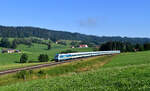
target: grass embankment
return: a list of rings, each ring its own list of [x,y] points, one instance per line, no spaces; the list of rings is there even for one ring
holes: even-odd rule
[[[66,63],[55,66],[49,67],[33,70],[32,72],[30,71],[25,72],[23,76],[19,73],[15,74],[11,74],[5,75],[0,77],[0,85],[13,84],[11,83],[21,82],[33,80],[37,79],[46,78],[56,77],[57,76],[68,75],[73,72],[77,73],[85,71],[87,71],[91,70],[96,69],[102,66],[106,63],[111,60],[112,56],[98,56],[100,57],[95,57],[79,60],[80,61],[75,61],[71,63]]]
[[[36,65],[41,64],[45,64],[50,62],[39,62],[37,63],[24,63],[12,64],[4,65],[0,67],[0,71],[8,70],[9,69],[13,69],[25,67]]]
[[[74,73],[70,76],[70,75],[60,77],[56,77],[52,78],[35,80],[23,83],[17,83],[17,84],[0,87],[0,90],[5,91],[14,91],[18,90],[25,91],[69,91],[115,91],[149,91],[150,89],[150,56],[150,52],[140,52],[136,53],[126,53],[118,55],[113,57],[111,62],[110,62],[99,69],[95,71],[90,71],[78,74]]]

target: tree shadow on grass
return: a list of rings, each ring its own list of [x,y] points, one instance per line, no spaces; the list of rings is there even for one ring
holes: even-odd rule
[[[40,63],[42,62],[36,61],[27,61],[27,63]],[[20,62],[18,61],[13,61],[16,63],[20,64]]]
[[[29,61],[26,63],[41,63],[38,61]]]

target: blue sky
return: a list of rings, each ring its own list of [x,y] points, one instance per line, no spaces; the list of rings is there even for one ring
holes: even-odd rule
[[[1,0],[0,5],[0,25],[13,26],[32,26],[45,28],[73,32],[80,32],[80,33],[96,35],[101,36],[118,36],[139,37],[149,37],[150,39],[150,0]]]

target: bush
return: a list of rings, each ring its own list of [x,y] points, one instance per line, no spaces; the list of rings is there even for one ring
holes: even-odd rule
[[[24,70],[22,71],[17,72],[16,76],[18,79],[22,79],[26,80],[27,73],[28,72]]]
[[[33,70],[30,70],[28,71],[30,75],[33,74]]]
[[[48,62],[49,58],[47,54],[40,54],[40,56],[38,58],[40,62]]]
[[[55,59],[51,59],[50,61],[55,61]]]
[[[60,44],[66,46],[67,45],[65,41],[59,41],[58,44]]]
[[[46,74],[47,73],[43,70],[39,70],[41,71],[38,71],[38,76],[45,76]]]
[[[27,54],[22,54],[21,58],[20,59],[20,63],[26,63],[28,59],[28,58]]]

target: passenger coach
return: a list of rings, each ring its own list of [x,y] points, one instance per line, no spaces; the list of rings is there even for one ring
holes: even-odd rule
[[[55,59],[54,57],[55,61],[61,61],[73,59],[80,58],[89,57],[93,56],[106,55],[115,54],[119,54],[120,53],[119,49],[118,51],[103,51],[89,52],[82,52],[72,53],[60,54],[56,54]]]

